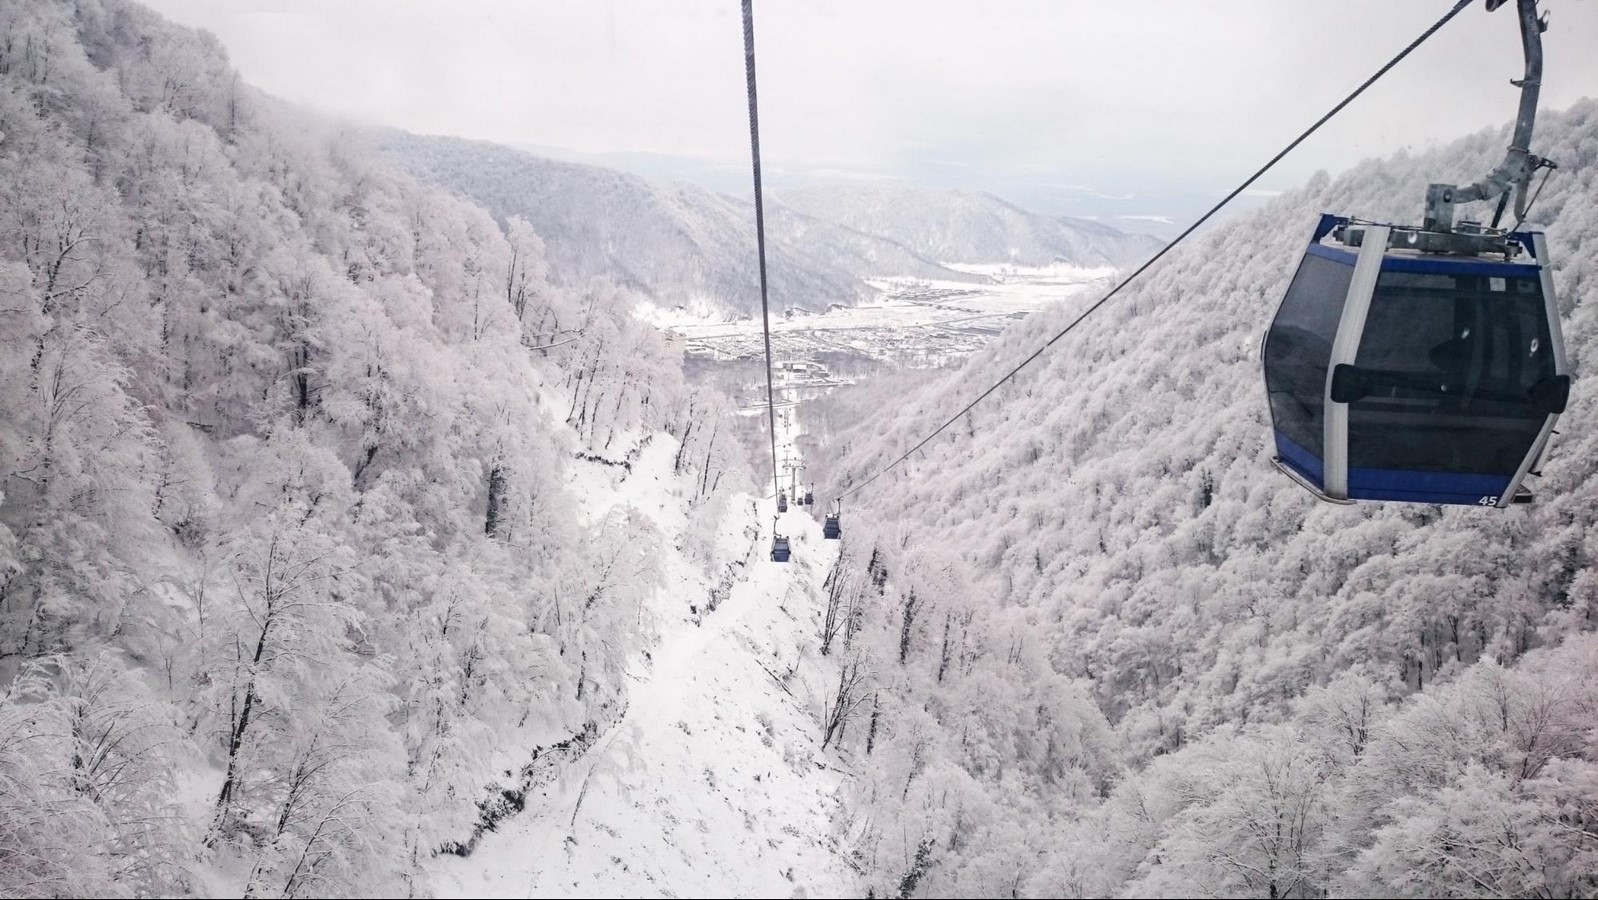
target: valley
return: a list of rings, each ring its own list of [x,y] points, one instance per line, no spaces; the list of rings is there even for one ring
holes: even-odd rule
[[[1115,270],[1106,267],[971,265],[949,264],[951,268],[985,279],[985,283],[960,283],[908,277],[871,278],[866,282],[880,294],[876,300],[857,306],[833,305],[822,313],[808,314],[795,310],[772,321],[772,349],[774,360],[822,360],[841,357],[914,368],[936,368],[964,359],[1017,320],[1059,302],[1071,300],[1105,286]],[[646,305],[641,315],[681,338],[688,359],[718,363],[761,360],[764,350],[760,317],[748,316],[727,320]],[[822,386],[828,379],[807,381]]]

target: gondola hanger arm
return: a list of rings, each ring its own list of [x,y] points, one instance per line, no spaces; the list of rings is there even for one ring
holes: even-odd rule
[[[1529,152],[1539,99],[1543,66],[1542,33],[1547,29],[1547,17],[1538,15],[1535,0],[1516,0],[1525,66],[1524,78],[1510,81],[1521,91],[1518,113],[1510,145],[1502,162],[1479,181],[1464,186],[1436,183],[1428,185],[1423,228],[1447,233],[1454,227],[1454,207],[1460,203],[1495,199],[1513,190],[1517,219],[1525,219],[1528,187],[1533,172],[1544,165],[1544,161]],[[1486,7],[1490,13],[1508,0],[1488,0]],[[1501,204],[1493,223],[1496,228],[1502,213]]]

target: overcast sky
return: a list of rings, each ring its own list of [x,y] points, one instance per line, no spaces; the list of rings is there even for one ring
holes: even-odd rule
[[[764,162],[780,184],[815,178],[891,177],[985,189],[1046,212],[1097,217],[1189,217],[1266,158],[1444,12],[1449,0],[785,0],[755,0]],[[171,18],[218,34],[247,80],[276,95],[365,122],[542,148],[552,155],[595,160],[737,190],[747,182],[748,141],[738,0],[144,0]],[[1490,15],[1478,1],[1285,163],[1265,187],[1290,188],[1321,167],[1334,171],[1367,157],[1446,140],[1513,117],[1521,58],[1512,2]],[[1541,0],[1552,15],[1542,102],[1551,109],[1598,92],[1598,0]]]

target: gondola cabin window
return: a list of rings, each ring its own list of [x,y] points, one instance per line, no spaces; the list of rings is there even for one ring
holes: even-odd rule
[[[1323,439],[1324,396],[1332,346],[1338,330],[1353,269],[1352,264],[1309,253],[1303,259],[1270,330],[1263,352],[1270,406],[1280,442],[1283,437],[1297,445],[1298,454],[1282,447],[1284,458],[1319,456]]]
[[[1487,474],[1513,474],[1537,438],[1547,413],[1532,400],[1531,388],[1556,374],[1544,302],[1536,268],[1523,277],[1477,274],[1382,272],[1363,332],[1356,360],[1362,396],[1349,403],[1349,463],[1350,467]]]

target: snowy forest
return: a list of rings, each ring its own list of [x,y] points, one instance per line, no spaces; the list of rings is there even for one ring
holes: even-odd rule
[[[739,410],[756,356],[684,369],[683,339],[637,315],[646,300],[722,299],[730,316],[754,308],[753,222],[744,200],[531,157],[508,148],[345,125],[246,85],[215,35],[173,24],[131,0],[0,0],[0,896],[1266,896],[1598,897],[1598,399],[1587,378],[1598,350],[1598,101],[1540,115],[1534,150],[1557,162],[1527,224],[1547,231],[1575,387],[1528,507],[1323,504],[1275,470],[1259,341],[1319,213],[1412,221],[1430,181],[1470,182],[1502,158],[1508,127],[1358,165],[1207,227],[901,467],[862,485],[1101,296],[1099,285],[1018,320],[961,363],[911,371],[839,354],[839,380],[801,382],[815,361],[785,360],[789,392]],[[873,296],[864,274],[941,277],[949,255],[1026,249],[1025,263],[1132,263],[1156,241],[1032,214],[990,195],[903,187],[794,194],[773,220],[814,242],[773,252],[776,291],[778,303],[820,310]],[[814,504],[777,514],[770,451],[814,484]],[[973,225],[916,229],[955,202]],[[819,524],[841,496],[841,541]],[[949,269],[961,290],[988,277]],[[601,225],[567,220],[587,203]]]
[[[741,456],[713,427],[724,401],[689,390],[662,334],[631,319],[632,297],[610,285],[551,289],[538,235],[400,174],[342,131],[242,85],[216,41],[121,0],[0,2],[0,719],[0,895],[25,896],[418,894],[417,865],[480,830],[485,797],[520,797],[514,776],[544,748],[583,746],[619,715],[622,671],[650,628],[638,605],[660,576],[639,543],[649,525],[622,517],[583,521],[561,474],[580,455],[621,467],[657,434],[677,433],[677,472],[698,487],[684,500],[713,525],[743,478]]]
[[[1325,505],[1276,471],[1257,348],[1319,213],[1411,221],[1429,180],[1476,178],[1501,156],[1508,129],[1477,134],[1429,153],[1369,161],[1335,179],[1322,175],[1259,211],[1201,234],[895,472],[857,494],[832,583],[842,625],[831,649],[858,678],[859,705],[837,740],[862,763],[847,806],[864,836],[858,852],[879,896],[1594,896],[1598,886],[1598,400],[1585,382],[1598,341],[1598,107],[1590,100],[1538,120],[1538,151],[1561,163],[1530,215],[1548,233],[1576,388],[1531,505],[1502,512],[1415,505]],[[877,393],[869,383],[818,403],[808,452],[832,497],[876,472],[1076,316],[1068,303],[1015,326],[960,370]]]

